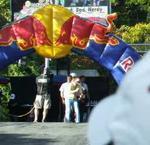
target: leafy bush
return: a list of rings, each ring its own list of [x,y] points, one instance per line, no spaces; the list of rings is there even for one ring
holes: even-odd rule
[[[8,115],[9,112],[8,107],[8,103],[10,95],[10,85],[9,84],[7,85],[0,85],[0,90],[1,90],[3,95],[2,96],[0,107],[0,121],[8,121],[9,119],[9,113]]]
[[[124,25],[120,27],[121,28],[117,30],[116,33],[119,36],[126,42],[129,43],[150,43],[150,23],[146,24],[147,23],[140,23],[136,24],[137,25],[131,27],[127,26]]]
[[[11,1],[7,0],[1,0],[0,3],[0,12],[1,10],[0,17],[0,27],[6,24],[7,22],[8,24],[11,20],[10,4],[9,2]]]
[[[9,121],[9,117],[8,113],[9,113],[8,109],[6,105],[0,105],[0,121]]]

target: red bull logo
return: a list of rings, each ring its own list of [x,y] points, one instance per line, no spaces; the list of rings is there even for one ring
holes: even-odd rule
[[[64,44],[70,44],[71,46],[70,34],[71,36],[72,21],[73,23],[74,16],[70,17],[66,22],[65,21],[61,28],[60,35],[60,36],[56,42],[56,46],[58,46]]]
[[[73,25],[71,33],[71,41],[73,46],[80,48],[85,48],[89,40],[90,35],[92,27],[93,27],[93,23],[90,22],[86,20],[80,18],[80,17],[77,16],[74,18]]]
[[[88,19],[83,19],[77,16],[73,16],[64,23],[61,29],[60,39],[59,37],[58,41],[57,39],[56,46],[62,44],[68,44],[76,47],[82,49],[86,48],[87,44],[89,40],[93,40],[97,43],[102,44],[106,44],[108,41],[108,37],[106,36],[107,28],[99,24],[96,24],[91,21],[87,20]]]
[[[60,37],[57,41],[56,45],[64,44],[68,44],[79,48],[83,48],[86,47],[87,44],[89,39],[90,31],[92,27],[93,24],[92,23],[82,19],[81,18],[77,16],[72,16],[74,17],[69,18],[64,24],[61,29],[61,32]]]
[[[134,63],[134,61],[130,55],[129,57],[128,57],[121,62],[120,65],[125,72],[127,72],[133,67]]]
[[[49,40],[47,36],[45,27],[36,19],[32,17],[28,17],[28,18],[18,22],[8,27],[4,28],[0,31],[0,45],[10,45],[13,43],[11,42],[17,41],[18,46],[22,49],[25,50],[29,48],[31,48],[38,45],[50,45],[52,44],[50,40]]]
[[[104,44],[108,43],[108,38],[106,34],[108,32],[109,32],[112,25],[112,19],[114,19],[114,16],[110,17],[106,20],[107,24],[105,26],[100,23],[94,22],[90,20],[81,18],[77,16],[76,16],[71,12],[69,10],[59,6],[52,5],[48,5],[42,9],[39,9],[39,11],[36,11],[33,15],[21,20],[14,23],[10,26],[1,30],[0,33],[0,45],[9,45],[13,42],[16,41],[16,42],[20,49],[24,50],[28,49],[33,48],[41,55],[45,57],[56,58],[62,57],[70,53],[72,46],[77,47],[75,48],[85,49],[90,40],[92,40],[99,44]],[[109,42],[110,44],[115,45],[119,42],[116,40],[112,38]]]

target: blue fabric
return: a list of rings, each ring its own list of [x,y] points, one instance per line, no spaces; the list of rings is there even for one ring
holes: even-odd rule
[[[108,36],[111,40],[111,38],[115,39],[117,43],[111,44],[108,40],[108,43],[106,44],[97,44],[95,41],[91,40],[89,42],[88,47],[83,50],[83,54],[89,57],[97,62],[109,71],[111,71],[110,72],[118,84],[120,84],[125,75],[129,68],[133,66],[140,58],[140,56],[134,49],[119,38],[112,34],[109,34]],[[123,67],[123,61],[124,63],[124,67],[128,67],[125,69]],[[132,64],[127,64],[130,63]],[[126,59],[126,63],[125,61]]]
[[[124,60],[131,59],[132,61],[131,67],[133,67],[136,62],[140,59],[140,55],[138,54],[137,53],[135,50],[130,47],[127,47],[123,54],[122,55],[119,59],[114,66],[111,71],[111,73],[115,80],[119,83],[121,82],[124,76],[128,70],[125,70],[125,68],[122,67],[121,62],[122,64]],[[131,69],[129,68],[128,68],[127,69]]]
[[[119,42],[119,44],[117,45],[113,45],[107,44],[104,50],[102,56],[101,54],[100,60],[101,64],[107,68],[107,69],[112,70],[113,68],[120,59],[122,57],[123,60],[125,58],[121,56],[124,55],[129,55],[127,56],[131,55],[132,56],[133,54],[133,58],[136,62],[140,57],[140,55],[130,46],[124,42],[119,38],[113,35],[110,35],[110,37],[112,36],[118,40]],[[126,50],[130,50],[131,51],[126,51]]]
[[[26,50],[24,51],[19,49],[15,42],[10,45],[6,46],[0,46],[0,70],[4,69],[6,67],[10,64],[15,62],[17,60],[23,57],[24,56],[28,55],[34,52],[34,50],[32,49]]]
[[[98,44],[96,43],[92,40],[90,40],[88,45],[86,49],[84,51],[85,56],[86,55],[94,60],[99,62],[100,60],[99,59],[103,52],[106,45],[107,44]]]

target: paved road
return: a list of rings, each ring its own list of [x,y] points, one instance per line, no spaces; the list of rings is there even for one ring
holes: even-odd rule
[[[87,129],[87,125],[86,123],[82,124],[68,123],[54,123],[50,122],[46,123],[42,123],[22,122],[0,122],[0,145],[89,145],[86,136]]]

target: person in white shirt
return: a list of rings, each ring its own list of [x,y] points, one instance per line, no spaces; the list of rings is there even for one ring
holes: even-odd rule
[[[67,81],[61,85],[60,90],[59,88],[60,94],[60,95],[62,99],[63,104],[65,104],[65,96],[69,95],[68,94],[68,90],[67,90],[71,82],[72,78],[72,76],[68,75],[67,77]]]
[[[71,122],[71,116],[72,108],[74,109],[75,113],[75,122],[78,123],[80,122],[80,114],[79,110],[78,99],[80,97],[82,90],[81,92],[81,87],[77,81],[75,80],[77,80],[77,76],[76,75],[72,75],[71,77],[71,75],[67,77],[67,82],[61,85],[60,90],[59,88],[60,92],[60,95],[65,105],[65,114],[64,121],[67,122]]]

